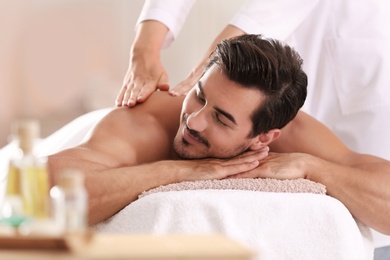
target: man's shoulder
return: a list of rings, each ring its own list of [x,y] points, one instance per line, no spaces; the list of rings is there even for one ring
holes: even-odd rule
[[[143,103],[138,104],[134,107],[121,107],[114,109],[101,120],[97,129],[101,132],[110,136],[114,134],[121,138],[131,138],[131,135],[137,137],[156,134],[156,132],[163,134],[171,133],[177,130],[183,97],[172,97],[167,92],[157,91]]]
[[[168,111],[172,110],[176,111],[179,109],[180,111],[184,98],[185,97],[175,97],[168,94],[168,92],[164,91],[156,91],[144,102],[136,106],[135,108],[144,109],[147,111],[152,112],[163,113],[168,110]]]
[[[166,158],[171,146],[173,137],[176,133],[179,123],[179,115],[183,98],[179,98],[170,96],[165,92],[162,93],[156,92],[146,101],[132,108],[125,107],[115,108],[104,117],[96,126],[91,136],[84,145],[90,149],[105,156],[116,163],[111,163],[111,165],[132,165],[156,160]]]
[[[129,116],[134,115],[138,115],[145,116],[150,115],[155,116],[159,118],[168,116],[179,113],[181,109],[181,107],[184,97],[174,97],[168,94],[168,92],[161,91],[157,91],[151,95],[147,100],[142,103],[137,104],[136,106],[131,108],[125,107],[120,107],[115,109],[111,111],[111,114],[117,115],[121,115],[121,114]]]

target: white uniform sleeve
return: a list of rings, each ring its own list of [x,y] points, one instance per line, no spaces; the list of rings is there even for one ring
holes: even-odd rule
[[[239,28],[247,33],[256,34],[262,34],[268,37],[275,38],[281,40],[286,40],[289,36],[302,22],[319,2],[319,0],[247,0],[232,19],[230,20],[230,24]]]
[[[149,20],[156,20],[164,24],[168,27],[169,31],[164,41],[163,48],[167,48],[178,35],[179,34],[186,19],[195,1],[196,0],[146,0],[136,24],[136,30],[142,21]]]

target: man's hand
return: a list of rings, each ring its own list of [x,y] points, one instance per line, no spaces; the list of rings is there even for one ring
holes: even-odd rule
[[[176,182],[204,180],[219,179],[223,179],[236,174],[243,173],[253,170],[259,165],[259,161],[264,159],[268,154],[268,147],[267,147],[260,151],[252,151],[246,152],[236,157],[228,159],[211,159],[189,160],[167,161],[156,162],[161,163],[162,171],[174,172],[176,175]]]
[[[291,179],[306,178],[307,174],[307,166],[309,162],[313,160],[314,157],[310,155],[299,153],[269,153],[268,157],[261,161],[258,166],[254,169],[246,172],[237,174],[230,177],[231,178],[264,178],[287,179]]]

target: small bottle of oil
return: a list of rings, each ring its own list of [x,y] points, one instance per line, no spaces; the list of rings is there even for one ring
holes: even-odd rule
[[[17,227],[26,219],[23,209],[21,186],[20,171],[16,164],[22,159],[22,153],[19,148],[10,160],[8,170],[7,180],[4,200],[1,206],[1,217],[2,221],[12,226]]]
[[[57,181],[57,185],[50,190],[50,195],[52,202],[53,215],[56,222],[66,233],[81,233],[87,230],[88,199],[88,195],[84,185],[84,176],[79,170],[67,169],[61,173]]]
[[[13,124],[13,133],[17,138],[20,150],[20,156],[10,161],[9,173],[7,187],[7,194],[17,194],[21,197],[22,210],[24,217],[35,219],[44,219],[48,217],[49,211],[49,185],[47,169],[47,161],[45,157],[37,157],[34,153],[34,145],[39,136],[40,127],[38,121],[34,120],[19,120]]]

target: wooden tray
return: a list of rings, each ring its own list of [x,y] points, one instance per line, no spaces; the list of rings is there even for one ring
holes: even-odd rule
[[[87,231],[83,232],[75,233],[68,234],[51,236],[49,235],[23,235],[19,234],[9,235],[0,235],[0,249],[26,249],[33,250],[31,249],[43,250],[41,249],[50,250],[66,250],[70,251],[86,245],[92,240],[93,234],[91,231]]]
[[[61,237],[39,236],[29,236],[16,235],[12,236],[0,236],[0,248],[3,249],[43,249],[48,250],[46,249],[55,250],[69,250],[69,246],[65,237]]]

